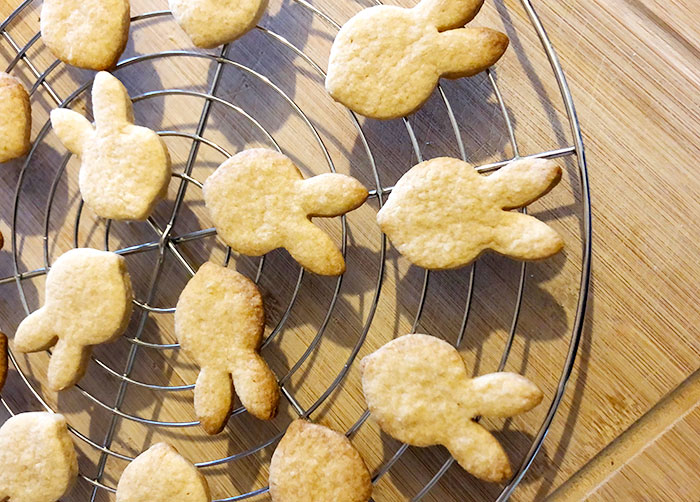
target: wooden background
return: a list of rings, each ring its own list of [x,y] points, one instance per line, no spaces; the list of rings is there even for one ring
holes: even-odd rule
[[[594,250],[592,292],[581,347],[567,394],[543,448],[512,500],[680,500],[699,500],[700,381],[698,263],[700,181],[697,176],[700,73],[698,3],[628,0],[555,2],[541,0],[534,3],[562,60],[577,106],[588,155],[594,219]],[[524,303],[507,369],[524,373],[552,397],[566,353],[577,296],[580,270],[580,197],[574,163],[561,159],[567,173],[561,185],[529,209],[561,232],[567,244],[564,254],[528,267]],[[555,81],[525,13],[516,0],[488,2],[473,23],[504,29],[512,45],[494,71],[514,124],[521,155],[570,146],[571,139]],[[380,268],[381,235],[374,220],[376,198],[348,217],[348,273],[318,347],[285,385],[304,408],[312,405],[342,369],[369,318]],[[232,45],[228,57],[267,77],[305,112],[318,131],[336,167],[376,189],[367,156],[347,112],[326,97],[320,77],[309,63],[258,29]],[[52,132],[38,146],[20,189],[16,242],[21,273],[43,267],[44,226],[48,227],[47,251],[51,260],[72,246],[78,202],[76,159],[71,159],[59,180],[46,218],[50,191],[65,152]],[[478,261],[472,307],[461,351],[474,375],[495,370],[511,324],[520,265],[493,255]],[[328,171],[320,146],[293,106],[255,74],[231,65],[225,69],[218,95],[249,113],[308,174]],[[242,414],[232,418],[224,434],[210,439],[198,428],[149,427],[127,419],[118,419],[112,449],[132,457],[160,439],[169,441],[194,462],[240,453],[283,430],[295,413],[285,400],[278,419],[264,424]],[[509,158],[513,153],[494,92],[484,74],[442,85],[454,109],[469,160],[480,165]],[[412,328],[424,276],[388,247],[381,296],[359,358]],[[324,321],[337,281],[306,274],[287,322],[263,353],[279,376],[285,375],[306,350]],[[133,96],[159,89],[187,89],[205,93],[216,66],[203,58],[173,56],[142,62],[117,71]],[[455,341],[459,332],[470,274],[469,269],[432,274],[418,330]],[[325,68],[334,29],[292,0],[273,0],[261,25],[285,37]],[[82,433],[101,444],[112,415],[74,389],[57,395],[44,390],[46,354],[18,357],[33,384]],[[375,501],[411,499],[448,458],[444,448],[409,449],[376,485]],[[384,186],[392,185],[416,160],[403,122],[362,121]],[[170,95],[149,98],[135,104],[137,122],[157,129],[194,133],[203,103],[202,98]],[[272,446],[246,458],[204,470],[216,499],[264,487]],[[191,391],[160,393],[130,385],[122,409],[127,414],[169,421],[192,421]],[[197,369],[178,351],[140,348],[131,377],[146,383],[179,385],[194,382]],[[231,153],[256,145],[272,146],[268,138],[237,110],[214,104],[205,137]],[[283,251],[268,256],[261,278],[271,332],[288,308],[299,270]],[[425,158],[459,153],[442,101],[437,94],[411,120]],[[356,362],[339,388],[311,416],[317,421],[345,431],[362,415],[364,408]],[[134,23],[125,57],[190,47],[188,40],[169,16]],[[487,420],[517,466],[547,411],[545,405],[509,421]],[[501,488],[476,481],[454,465],[424,500],[491,500]],[[379,432],[371,418],[352,439],[373,471],[392,458],[400,444]],[[4,164],[0,178],[0,225],[9,249],[14,195],[23,162]],[[154,304],[172,307],[189,274],[169,252]],[[196,187],[191,186],[174,230],[176,235],[211,226]],[[110,249],[157,240],[157,228],[144,223],[116,223],[111,228]],[[25,314],[15,284],[0,285],[0,323],[10,337]],[[80,386],[111,407],[119,381],[93,362]],[[191,264],[224,257],[224,248],[210,237],[177,246]],[[90,79],[90,73],[60,65],[47,79],[62,98]],[[15,412],[41,408],[14,371],[2,395]],[[128,256],[137,296],[143,300],[157,253],[147,252]],[[7,30],[22,46],[37,32],[40,1],[35,1]],[[103,247],[106,226],[85,210],[77,227],[79,245]],[[94,356],[118,373],[123,372],[130,344],[124,339],[96,350]],[[172,315],[154,314],[145,325],[144,341],[172,343]],[[341,23],[371,2],[315,0],[311,2]],[[202,182],[225,157],[221,152],[202,146],[192,175]],[[43,87],[32,98],[35,138],[54,105]],[[100,453],[77,439],[82,473],[95,477]],[[167,137],[176,170],[182,170],[190,149],[190,139]],[[43,297],[43,276],[22,281],[30,310],[38,307]],[[41,72],[54,60],[39,41],[27,53]],[[126,462],[109,456],[103,483],[114,487]],[[158,206],[153,222],[165,225],[179,183],[174,178],[168,200]],[[132,15],[168,8],[165,0],[133,0]],[[258,260],[234,257],[236,268],[253,277]],[[89,500],[91,486],[82,480],[67,500]],[[13,275],[12,254],[0,252],[0,277]],[[0,41],[0,66],[5,67],[15,55],[7,40]],[[23,62],[13,71],[29,88],[36,81]],[[15,0],[0,1],[0,18],[5,18],[18,4]],[[340,221],[321,223],[340,241]],[[83,94],[73,108],[89,113],[90,107]],[[112,500],[111,495],[99,490],[97,500]],[[127,336],[135,335],[136,314]]]

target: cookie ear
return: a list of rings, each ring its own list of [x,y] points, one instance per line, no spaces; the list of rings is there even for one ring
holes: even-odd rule
[[[19,352],[24,353],[28,353],[46,350],[55,344],[56,340],[56,335],[51,329],[50,321],[48,321],[45,308],[40,308],[28,316],[21,322],[16,331],[14,339],[14,348]]]
[[[509,478],[512,474],[508,457],[500,444],[492,434],[480,425],[470,419],[461,424],[450,429],[450,435],[445,445],[457,462],[467,471],[478,478],[491,482],[500,482]]]
[[[71,152],[77,155],[81,155],[84,148],[85,143],[94,131],[92,124],[82,115],[74,111],[63,108],[51,110],[50,118],[54,131],[64,146]]]
[[[48,374],[48,384],[50,389],[56,391],[63,390],[76,384],[85,374],[87,367],[90,351],[87,347],[77,344],[65,339],[59,339],[53,350],[49,363]]]
[[[316,274],[334,276],[343,274],[345,271],[345,262],[341,252],[335,246],[329,237],[319,228],[309,221],[298,231],[299,234],[291,238],[286,239],[284,245],[294,259],[306,269]]]
[[[233,387],[230,375],[226,372],[203,367],[200,372],[195,385],[194,398],[194,405],[196,414],[202,426],[208,434],[217,434],[223,430],[232,411],[233,397]]]
[[[442,76],[453,79],[475,75],[485,70],[494,64],[504,53],[509,43],[508,37],[503,33],[487,28],[463,28],[444,32],[439,35],[440,47],[436,54],[441,60],[439,66]]]
[[[107,129],[121,126],[127,123],[132,124],[134,120],[131,100],[126,89],[118,79],[107,72],[99,72],[95,78],[92,91],[93,112],[97,129]]]
[[[511,417],[530,410],[539,404],[543,398],[543,394],[537,386],[526,378],[517,374],[504,372],[482,375],[469,381],[469,391],[475,400],[478,414],[490,417]]]
[[[327,217],[338,216],[355,209],[364,203],[368,196],[368,190],[357,180],[349,176],[335,173],[326,173],[304,180],[301,184],[301,190],[304,195],[304,208],[309,216],[323,216]]]
[[[231,368],[235,391],[242,404],[250,414],[261,420],[270,420],[276,416],[279,397],[279,390],[276,378],[265,362],[257,353],[251,352],[249,357],[241,360],[239,365]]]
[[[549,192],[560,181],[562,174],[561,168],[552,160],[527,158],[515,161],[505,166],[487,178],[492,188],[493,199],[504,209],[513,209],[525,206]]]
[[[442,31],[462,27],[474,18],[479,11],[485,0],[423,0],[414,8],[419,12],[426,17],[437,27],[438,31]]]
[[[535,260],[547,258],[559,252],[563,247],[564,243],[560,236],[548,225],[531,216],[513,212],[503,212],[500,223],[493,231],[493,240],[490,248],[497,252],[517,259],[528,260]]]

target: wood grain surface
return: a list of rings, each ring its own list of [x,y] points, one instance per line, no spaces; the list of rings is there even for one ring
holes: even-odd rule
[[[562,2],[539,0],[534,4],[559,54],[576,103],[588,155],[594,219],[593,281],[583,339],[567,393],[542,450],[511,500],[699,500],[700,380],[700,294],[697,287],[700,204],[700,180],[697,176],[700,73],[700,3],[692,1],[623,0]],[[239,65],[225,65],[216,95],[234,104],[214,103],[204,137],[220,147],[201,146],[191,175],[202,182],[227,155],[251,146],[273,146],[271,138],[309,174],[330,170],[320,140],[335,168],[376,189],[371,162],[349,114],[326,95],[316,67],[269,32],[281,35],[324,69],[335,29],[293,0],[272,0],[261,27],[230,46],[228,57]],[[396,336],[412,331],[425,276],[388,246],[382,262],[382,238],[374,219],[379,204],[375,197],[347,218],[347,272],[333,303],[337,280],[305,274],[290,308],[300,270],[284,251],[268,255],[260,279],[267,312],[267,332],[275,336],[262,352],[280,378],[294,368],[284,387],[304,410],[316,404],[358,346],[360,358]],[[581,258],[580,187],[571,157],[559,160],[566,173],[561,184],[529,211],[554,226],[566,240],[565,253],[527,266],[524,299],[507,368],[535,381],[551,401],[567,350],[577,300]],[[11,245],[16,246],[20,273],[40,269],[74,244],[104,247],[106,224],[84,209],[78,222],[77,160],[72,157],[61,173],[65,150],[50,130],[37,147],[18,188],[23,161],[4,164],[0,178],[0,227],[6,238],[6,250],[0,253],[0,277],[14,275]],[[516,0],[488,1],[473,23],[504,30],[512,45],[494,70],[523,156],[573,144],[556,82],[524,10]],[[148,95],[135,103],[136,122],[165,132],[176,172],[185,168],[192,142],[196,127],[217,62],[207,58],[173,54],[137,62],[114,71],[134,96],[162,89],[182,89],[191,94]],[[101,445],[113,416],[111,412],[132,344],[126,338],[97,350],[81,387],[55,395],[45,388],[46,353],[18,357],[19,364],[40,394],[84,436]],[[473,375],[496,370],[512,322],[521,264],[490,254],[479,260],[474,271],[474,293],[461,351]],[[297,413],[284,398],[278,418],[268,424],[238,413],[220,436],[207,437],[199,427],[153,427],[127,417],[117,418],[111,450],[132,457],[159,440],[169,441],[194,462],[238,454],[276,436]],[[442,88],[453,109],[467,158],[477,166],[514,156],[495,93],[485,73],[469,79],[444,82]],[[417,329],[455,342],[460,332],[472,268],[432,274]],[[374,501],[411,500],[449,458],[444,448],[409,448],[375,486]],[[392,185],[417,160],[403,121],[361,121],[383,187]],[[189,275],[183,261],[195,267],[207,259],[223,260],[226,250],[213,236],[181,243],[167,251],[153,306],[172,307]],[[216,499],[264,488],[274,444],[242,459],[203,468]],[[168,421],[194,421],[190,390],[163,392],[130,383],[121,410],[124,415]],[[130,379],[156,385],[192,384],[198,370],[181,351],[139,347]],[[437,92],[411,120],[423,158],[460,154],[444,103]],[[356,360],[338,388],[313,410],[312,419],[340,430],[351,428],[365,410]],[[133,22],[125,58],[192,47],[169,15]],[[151,223],[112,223],[108,238],[110,250],[157,240],[171,213],[180,180],[173,178],[167,200],[159,205]],[[547,412],[546,403],[519,418],[486,421],[518,466]],[[478,482],[454,465],[422,500],[445,501],[492,500],[501,487]],[[401,444],[381,433],[371,417],[352,439],[373,472],[393,458]],[[190,186],[173,231],[178,236],[210,226],[197,186]],[[0,285],[0,328],[11,337],[25,313],[16,283],[9,280]],[[138,299],[144,300],[159,253],[154,250],[127,255]],[[46,80],[62,99],[91,79],[91,73],[59,64]],[[13,368],[2,396],[15,412],[42,409]],[[6,30],[20,47],[37,34],[40,0],[35,0]],[[172,314],[151,314],[145,322],[141,339],[151,343],[173,343]],[[311,0],[341,24],[371,0]],[[35,139],[55,104],[43,85],[32,96]],[[77,438],[82,473],[93,479],[99,474],[100,451]],[[21,281],[28,309],[35,310],[43,299],[44,276]],[[101,482],[113,488],[127,462],[110,454]],[[41,73],[55,60],[39,40],[26,53]],[[165,0],[132,0],[132,16],[168,8]],[[254,278],[259,260],[233,256],[235,268]],[[6,35],[0,42],[0,67],[6,67],[16,54]],[[82,480],[66,501],[89,500],[93,486]],[[13,71],[30,89],[37,80],[23,61]],[[70,107],[90,115],[88,95],[81,93]],[[341,243],[340,220],[319,222]],[[0,0],[0,19],[10,14],[19,1]],[[16,235],[11,232],[16,189],[18,195]],[[137,335],[140,312],[135,315],[127,335]],[[107,491],[97,490],[97,500],[114,500]],[[381,292],[374,308],[383,263]],[[0,422],[8,416],[0,406]]]

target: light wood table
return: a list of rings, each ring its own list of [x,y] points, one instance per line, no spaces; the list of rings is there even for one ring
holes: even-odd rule
[[[700,439],[700,294],[696,283],[700,272],[700,179],[697,175],[700,124],[700,3],[692,1],[622,0],[565,2],[538,0],[534,3],[559,54],[577,106],[589,163],[594,222],[594,253],[591,298],[577,362],[564,400],[542,449],[512,500],[700,500]],[[290,96],[313,124],[337,170],[354,175],[371,188],[376,187],[366,151],[347,112],[324,94],[322,79],[311,64],[268,33],[257,30],[231,45],[228,56],[254,71],[226,64],[217,94],[251,115],[215,102],[204,136],[224,150],[202,145],[191,176],[201,181],[229,154],[254,145],[272,145],[260,125],[308,174],[328,171],[323,151],[305,120],[281,93]],[[323,327],[320,343],[284,386],[303,408],[312,406],[343,368],[373,315],[360,358],[392,338],[411,331],[423,286],[423,274],[387,246],[382,292],[373,311],[381,260],[381,235],[375,223],[376,197],[348,217],[348,269],[330,317],[325,321],[337,281],[305,274],[287,322],[263,353],[279,376],[288,373]],[[562,184],[529,211],[551,224],[565,237],[566,251],[555,258],[528,266],[522,309],[506,370],[521,372],[540,385],[549,400],[554,393],[569,342],[580,273],[580,191],[571,157],[559,161],[567,170]],[[502,29],[511,37],[511,47],[495,70],[522,155],[568,147],[572,141],[554,78],[524,11],[516,0],[488,2],[473,23]],[[79,201],[76,159],[71,159],[59,181],[53,185],[65,151],[51,131],[38,146],[19,192],[16,244],[21,273],[44,267],[44,228],[48,228],[47,250],[51,260],[72,246]],[[133,96],[161,89],[183,89],[191,93],[149,96],[135,104],[137,123],[186,135],[195,133],[207,90],[217,64],[210,59],[173,55],[133,64],[116,72]],[[490,254],[477,263],[470,315],[460,350],[473,374],[495,371],[509,332],[521,265]],[[285,398],[277,420],[263,424],[243,414],[235,416],[224,434],[210,439],[198,428],[151,427],[127,418],[117,419],[110,449],[133,457],[156,441],[171,441],[191,460],[208,460],[239,453],[280,432],[297,413]],[[496,97],[486,75],[442,84],[455,114],[467,157],[476,164],[494,163],[514,155]],[[432,274],[417,329],[455,342],[460,331],[471,269]],[[334,29],[293,0],[274,0],[260,24],[283,37],[325,68]],[[81,433],[102,445],[113,414],[75,389],[56,395],[44,389],[47,355],[18,356],[19,364],[50,406],[61,411]],[[411,499],[449,457],[442,447],[423,449],[410,448],[378,482],[373,499],[379,502]],[[362,121],[384,187],[392,185],[417,159],[402,121]],[[240,460],[204,469],[217,499],[265,487],[271,446]],[[184,353],[140,346],[130,379],[156,385],[183,385],[193,382],[198,371]],[[124,414],[166,421],[192,421],[191,392],[160,392],[130,384],[120,408]],[[283,251],[269,255],[259,284],[265,295],[269,334],[284,315],[297,283],[298,269]],[[411,121],[424,158],[460,154],[444,105],[437,93]],[[344,431],[354,424],[365,410],[356,360],[340,386],[313,412],[312,419]],[[191,47],[169,15],[134,22],[125,58]],[[523,457],[547,412],[547,404],[509,421],[488,420],[515,464]],[[476,481],[454,465],[423,500],[492,500],[501,488]],[[110,235],[110,249],[156,240],[170,213],[179,181],[174,178],[167,201],[158,206],[153,223],[113,224]],[[22,161],[2,166],[0,181],[0,227],[6,238],[6,251],[0,252],[0,277],[14,274],[10,243],[14,196]],[[400,447],[369,419],[352,439],[373,471],[389,461]],[[169,251],[154,305],[170,308],[189,276],[177,257]],[[180,235],[211,226],[196,186],[190,186],[173,233]],[[80,386],[107,406],[113,406],[120,380],[94,362]],[[10,337],[24,314],[15,283],[1,285],[0,323]],[[209,237],[177,244],[182,257],[192,264],[224,258],[224,247]],[[42,408],[13,370],[2,396],[15,412]],[[90,73],[60,65],[46,80],[62,99],[90,78]],[[158,252],[149,251],[128,256],[137,296],[143,300]],[[76,231],[79,245],[103,247],[106,226],[85,209]],[[38,31],[39,0],[10,25],[7,31],[21,47]],[[123,373],[131,344],[125,339],[97,349],[94,356],[118,375]],[[173,343],[171,314],[152,314],[141,335],[149,343]],[[313,0],[313,4],[341,23],[371,1]],[[55,104],[42,85],[32,98],[35,138]],[[192,139],[171,134],[166,138],[177,171],[185,167]],[[100,451],[77,439],[82,473],[93,478],[98,472]],[[29,309],[37,308],[43,298],[44,276],[22,281]],[[107,455],[102,483],[113,487],[127,462]],[[54,59],[39,41],[27,53],[40,72]],[[132,0],[132,15],[168,8],[166,0]],[[254,277],[258,260],[233,256],[237,269]],[[0,40],[0,66],[4,68],[16,55],[7,38]],[[89,500],[91,486],[83,480],[67,500]],[[29,87],[37,80],[22,61],[14,71]],[[18,1],[1,0],[0,19],[10,14]],[[340,221],[322,222],[340,243]],[[73,103],[76,109],[90,113],[84,93]],[[97,501],[114,498],[100,489]],[[137,332],[137,314],[128,335]],[[0,406],[0,422],[8,416]]]

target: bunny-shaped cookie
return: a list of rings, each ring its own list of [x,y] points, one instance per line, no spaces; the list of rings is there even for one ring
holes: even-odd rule
[[[302,419],[297,419],[289,425],[285,434],[275,450],[270,463],[269,476],[270,495],[273,502],[368,502],[372,492],[371,476],[361,456],[345,435],[322,425],[314,424]]]
[[[43,0],[40,18],[42,40],[55,56],[66,63],[82,68],[94,70],[105,70],[113,67],[118,61],[127,44],[130,24],[130,0]]]
[[[204,183],[204,200],[218,234],[222,241],[236,251],[249,255],[258,256],[280,247],[285,248],[305,268],[320,275],[341,275],[345,270],[345,263],[342,255],[328,236],[310,221],[313,216],[338,216],[357,208],[366,200],[368,193],[365,187],[352,177],[333,173],[322,174],[305,180],[299,170],[289,158],[275,151],[264,149],[252,149],[238,153],[223,163]]]
[[[85,373],[92,346],[114,340],[126,330],[132,311],[132,286],[124,258],[114,253],[85,248],[77,248],[69,251],[60,256],[49,270],[46,281],[44,306],[31,314],[20,323],[15,334],[14,346],[17,351],[25,353],[46,350],[55,345],[48,368],[48,385],[50,389],[58,391],[74,385]]]
[[[234,388],[245,408],[255,417],[265,420],[275,417],[279,398],[279,390],[276,378],[258,352],[264,328],[264,312],[262,298],[255,284],[244,276],[233,270],[207,261],[203,264],[181,293],[176,307],[175,320],[175,334],[183,349],[194,358],[201,370],[196,382],[194,399],[195,411],[205,431],[210,434],[216,434],[222,430],[232,410]]]
[[[77,478],[78,468],[76,453],[67,428],[66,420],[62,415],[43,412],[21,413],[7,420],[0,428],[0,501],[19,502],[55,502],[69,492]]]
[[[484,0],[422,0],[418,5],[410,9],[391,6],[376,6],[363,10],[347,22],[338,33],[331,50],[325,87],[332,97],[357,113],[371,118],[388,119],[404,116],[418,109],[429,97],[441,76],[453,79],[475,75],[493,65],[504,53],[508,44],[508,36],[487,28],[464,28],[479,10]]]
[[[511,476],[510,463],[500,444],[486,429],[473,420],[476,416],[511,417],[531,409],[542,401],[542,393],[534,384],[522,376],[511,373],[493,373],[470,379],[465,364],[458,351],[446,342],[427,335],[413,334],[397,338],[362,360],[362,386],[369,410],[384,432],[405,443],[421,447],[440,444],[445,446],[463,468],[478,478],[498,483]]]
[[[480,174],[470,165],[460,160],[446,157],[433,159],[414,166],[397,183],[383,208],[377,213],[377,221],[398,251],[415,264],[428,269],[450,269],[467,265],[487,249],[518,259],[533,260],[546,258],[561,250],[564,242],[551,227],[533,217],[508,210],[525,206],[547,193],[558,183],[561,177],[561,169],[551,160],[524,158],[510,163],[493,174],[486,176]]]
[[[268,0],[169,0],[169,5],[175,19],[191,39],[196,46],[204,48],[212,48],[236,40],[254,27],[262,16],[268,4]]]
[[[0,163],[15,159],[24,155],[29,151],[31,144],[30,140],[31,132],[31,111],[29,94],[21,82],[7,73],[0,72]]]
[[[51,111],[51,122],[56,133],[67,149],[81,158],[79,177],[79,187],[85,204],[101,217],[119,220],[146,220],[155,205],[166,193],[171,174],[170,158],[165,144],[155,132],[147,128],[134,125],[131,101],[126,90],[119,80],[105,72],[100,72],[95,77],[92,93],[93,111],[95,119],[94,126],[83,116],[73,111],[61,108]]]
[[[198,472],[197,468],[180,455],[174,447],[164,443],[157,443],[141,454],[126,467],[121,476],[117,487],[116,502],[210,502],[211,498],[209,489],[206,479]]]

